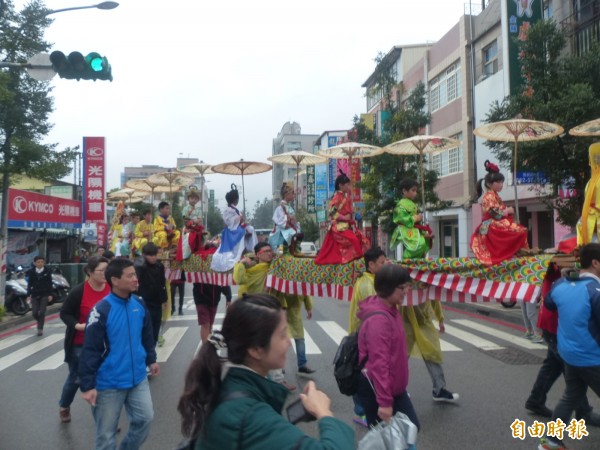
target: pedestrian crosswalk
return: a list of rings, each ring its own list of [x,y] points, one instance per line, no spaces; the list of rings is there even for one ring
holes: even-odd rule
[[[46,325],[44,337],[35,337],[31,330],[26,330],[0,340],[0,373],[22,362],[24,370],[31,373],[50,371],[60,368],[64,363],[63,341],[64,337],[64,325],[58,320]],[[440,335],[441,349],[445,352],[460,352],[475,348],[486,351],[503,349],[516,346],[526,350],[544,350],[544,346],[530,341],[520,336],[519,331],[492,325],[486,322],[470,318],[447,319],[445,325],[445,334]],[[305,342],[307,355],[321,355],[328,360],[332,358],[336,348],[347,333],[346,324],[331,320],[305,320]],[[171,317],[163,335],[165,342],[163,346],[157,348],[157,358],[159,363],[168,363],[171,356],[177,347],[185,340],[199,341],[199,329],[195,312],[194,302],[190,302],[185,306],[186,314]],[[218,313],[216,317],[215,328],[219,328],[224,318],[225,313]],[[295,353],[295,344],[292,339],[292,345]]]

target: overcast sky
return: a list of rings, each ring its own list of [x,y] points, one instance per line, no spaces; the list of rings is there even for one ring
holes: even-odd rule
[[[114,82],[53,79],[55,111],[50,120],[56,125],[47,139],[63,147],[81,144],[82,136],[105,136],[107,144],[107,189],[118,187],[123,167],[150,164],[173,167],[178,156],[199,158],[212,165],[241,159],[268,162],[273,139],[286,121],[295,121],[301,124],[303,134],[320,134],[326,130],[349,129],[355,114],[365,113],[366,104],[362,84],[374,70],[374,58],[380,50],[386,54],[393,46],[436,41],[455,25],[463,13],[465,0],[270,0],[119,0],[120,7],[107,11],[94,9],[57,13],[45,36],[53,45],[52,50],[89,52],[95,51],[107,57],[112,66]],[[271,174],[246,177],[247,208],[251,211],[255,202],[271,195]],[[231,182],[240,183],[240,177],[210,174],[208,186],[222,199]],[[47,7],[53,9],[90,4],[101,0],[46,0]]]

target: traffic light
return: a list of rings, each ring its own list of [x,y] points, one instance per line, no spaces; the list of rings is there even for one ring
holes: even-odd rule
[[[106,58],[95,52],[91,52],[85,57],[79,52],[71,52],[67,57],[62,51],[55,51],[50,54],[50,59],[53,68],[60,77],[67,79],[101,80],[107,80],[112,81],[113,79],[111,71],[111,67]]]

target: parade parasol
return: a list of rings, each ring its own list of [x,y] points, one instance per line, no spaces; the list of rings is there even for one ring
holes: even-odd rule
[[[112,192],[107,195],[107,200],[112,201],[124,200],[128,200],[128,204],[135,203],[141,201],[146,196],[146,192],[138,190],[131,188],[123,188],[116,191]]]
[[[228,162],[212,166],[211,170],[215,173],[234,175],[241,175],[242,179],[243,206],[244,216],[246,215],[245,202],[244,175],[249,175],[263,173],[272,170],[272,166],[266,163],[249,161],[245,161],[242,159],[235,162]]]
[[[600,136],[600,117],[599,119],[595,119],[582,124],[575,127],[569,130],[569,134],[573,136],[580,136],[585,137],[596,136]]]
[[[200,162],[187,165],[179,168],[178,171],[181,173],[197,176],[199,175],[202,179],[200,189],[200,208],[202,217],[204,217],[204,205],[203,201],[204,199],[203,195],[204,187],[204,176],[209,174],[213,174],[212,165],[200,161]]]
[[[295,150],[271,156],[267,158],[270,161],[281,164],[290,165],[296,165],[296,190],[299,189],[299,179],[300,165],[306,166],[310,165],[323,164],[327,162],[327,158],[322,156],[300,150]],[[297,207],[297,195],[296,197],[296,209]]]
[[[423,155],[425,154],[449,150],[460,146],[460,141],[452,138],[428,135],[417,135],[412,137],[401,140],[388,145],[383,149],[387,153],[397,155],[419,155],[422,206],[423,222],[425,222],[426,211],[425,196],[424,171],[424,166]]]
[[[168,186],[171,195],[176,192],[183,188],[193,184],[193,178],[185,175],[176,171],[168,171],[162,172],[151,175],[147,178],[147,182],[158,184],[156,185]]]
[[[534,141],[548,139],[562,134],[564,130],[560,125],[531,119],[512,119],[503,121],[494,122],[482,125],[473,130],[474,135],[491,141],[514,142],[513,163],[513,178],[515,209],[515,220],[519,224],[519,211],[516,179],[517,175],[518,149],[518,142]]]
[[[156,182],[151,182],[148,177],[144,179],[133,179],[126,182],[125,186],[139,191],[150,192],[151,196],[151,205],[153,209],[154,203],[154,193],[157,192],[168,193],[172,194],[174,192],[178,191],[184,185],[179,185],[175,186],[172,184],[163,184]],[[188,179],[190,184],[194,180]]]
[[[352,175],[351,171],[352,165],[352,160],[356,158],[359,159],[379,155],[383,153],[383,148],[366,144],[351,142],[347,142],[328,148],[319,150],[319,154],[330,159],[348,159],[348,166],[350,169],[350,174],[349,178],[352,184],[357,180],[352,180]],[[352,202],[352,189],[349,196]]]

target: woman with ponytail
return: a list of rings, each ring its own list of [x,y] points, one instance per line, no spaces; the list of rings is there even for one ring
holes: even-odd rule
[[[224,319],[221,332],[214,331],[193,360],[186,375],[184,391],[177,407],[182,416],[182,433],[193,440],[189,448],[230,450],[239,449],[345,449],[354,448],[354,431],[342,422],[334,418],[330,408],[331,400],[310,381],[300,398],[305,409],[318,420],[321,439],[312,438],[283,418],[281,412],[289,392],[286,388],[267,378],[269,370],[283,369],[290,344],[286,316],[277,299],[265,294],[244,294],[242,298],[231,305]],[[218,355],[221,350],[226,351],[227,356],[224,360]]]

